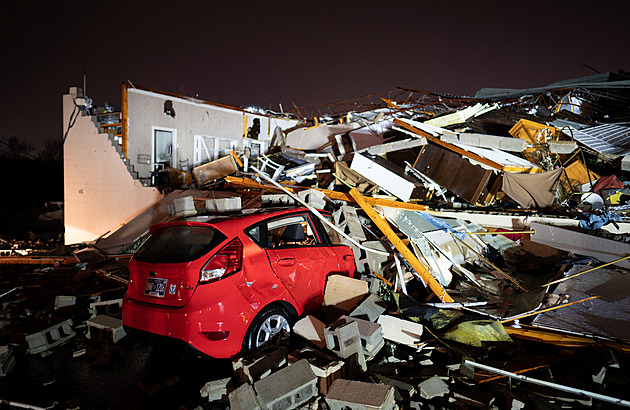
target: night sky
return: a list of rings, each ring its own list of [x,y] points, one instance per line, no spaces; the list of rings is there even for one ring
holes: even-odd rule
[[[44,139],[62,138],[61,98],[71,86],[82,86],[84,68],[87,73],[87,94],[97,103],[109,102],[120,105],[120,85],[127,80],[151,88],[237,106],[252,104],[276,110],[281,102],[284,108],[336,101],[395,89],[399,86],[471,96],[481,87],[523,88],[546,85],[559,80],[594,74],[585,64],[601,72],[630,70],[630,3],[626,1],[396,1],[262,1],[256,2],[220,1],[122,1],[25,1],[4,2],[1,21],[0,137],[19,137],[39,147]]]

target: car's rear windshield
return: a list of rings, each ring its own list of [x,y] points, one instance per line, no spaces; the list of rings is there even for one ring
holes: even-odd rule
[[[180,225],[175,225],[162,228],[155,231],[135,253],[134,259],[142,262],[159,263],[178,263],[191,261],[199,258],[213,249],[220,243],[226,239],[225,235],[211,227]]]

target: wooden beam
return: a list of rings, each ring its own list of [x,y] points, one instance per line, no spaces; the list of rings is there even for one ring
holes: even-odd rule
[[[412,268],[416,271],[433,292],[443,302],[455,302],[452,298],[433,276],[426,269],[415,255],[402,241],[394,232],[387,221],[379,215],[360,193],[354,188],[349,192],[355,201],[365,212],[392,244],[410,264]]]
[[[127,146],[128,124],[128,94],[127,90],[129,85],[127,83],[123,83],[121,92],[122,96],[121,118],[122,150],[126,159],[127,157]]]
[[[366,202],[373,206],[378,206],[417,211],[426,211],[430,208],[425,205],[414,204],[380,198],[367,197],[363,197]],[[229,176],[225,176],[225,181],[230,184],[247,188],[261,189],[277,191],[280,191],[280,189],[271,185],[260,184],[248,178],[241,178]],[[325,194],[330,199],[356,203],[355,199],[348,193],[344,193],[325,189],[313,188],[309,188],[317,190]],[[308,189],[303,187],[296,186],[282,185],[292,192]]]
[[[248,178],[242,178],[230,176],[225,176],[224,178],[227,183],[231,185],[238,186],[245,188],[259,189],[263,190],[267,190],[275,192],[284,192],[280,189],[272,185],[267,185],[258,183]],[[294,193],[293,187],[284,186],[284,187]]]
[[[520,328],[505,326],[505,330],[510,336],[526,340],[556,345],[556,346],[571,347],[604,346],[621,351],[626,353],[630,353],[630,345],[626,343],[603,339],[604,338],[596,338],[559,333],[544,329],[539,329],[520,324]]]
[[[25,256],[2,256],[0,259],[0,265],[52,265],[56,263],[59,263],[63,265],[74,264],[78,263],[76,257],[47,257]]]
[[[399,125],[416,134],[423,136],[429,141],[441,146],[449,150],[494,168],[503,171],[505,166],[478,155],[460,148],[452,144],[442,141],[426,132],[403,121],[399,119],[394,119],[394,122]]]

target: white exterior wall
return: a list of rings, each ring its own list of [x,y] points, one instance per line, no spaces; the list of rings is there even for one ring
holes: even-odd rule
[[[128,159],[138,173],[141,178],[149,178],[152,165],[138,164],[138,154],[153,156],[153,134],[155,129],[172,130],[176,136],[175,156],[171,166],[178,167],[180,161],[188,161],[191,167],[194,163],[194,136],[200,135],[234,140],[238,142],[238,147],[242,149],[247,131],[257,117],[260,121],[260,132],[258,136],[258,141],[269,141],[276,125],[288,127],[295,125],[297,121],[276,120],[266,116],[189,100],[130,87],[127,92],[128,131],[127,146]],[[174,118],[164,113],[164,102],[171,100],[175,114]]]
[[[116,230],[162,197],[156,188],[142,186],[138,180],[134,180],[109,139],[107,134],[99,130],[91,117],[80,115],[68,133],[64,146],[64,210],[65,244],[72,244],[94,240]],[[69,117],[73,110],[77,90],[74,86],[63,99],[64,134],[68,126]]]

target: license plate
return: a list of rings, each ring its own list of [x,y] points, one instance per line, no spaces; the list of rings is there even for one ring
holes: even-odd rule
[[[159,278],[155,278],[149,277],[147,280],[146,288],[145,289],[144,294],[149,296],[164,297],[167,286],[168,279]]]

